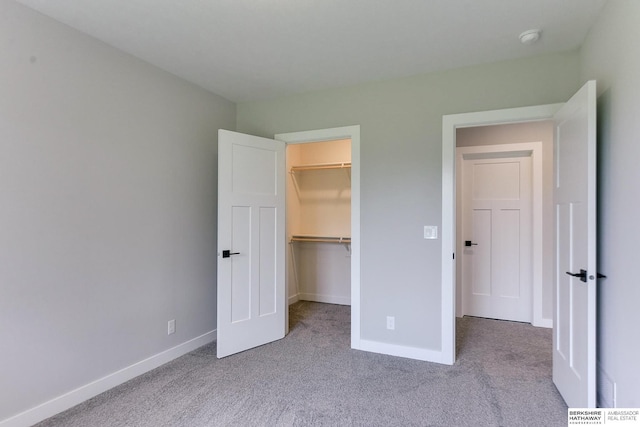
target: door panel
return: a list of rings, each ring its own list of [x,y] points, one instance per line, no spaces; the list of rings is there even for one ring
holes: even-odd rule
[[[554,193],[556,217],[555,280],[555,298],[553,348],[553,380],[569,407],[595,407],[596,301],[597,274],[595,270],[596,256],[596,165],[595,150],[596,88],[595,81],[590,81],[560,109],[556,116],[555,161],[555,189]],[[577,274],[585,270],[584,281],[567,273]]]
[[[472,177],[473,184],[473,201],[488,200],[520,200],[520,164],[518,160],[516,162],[493,162],[485,163],[473,162],[473,169]]]
[[[251,276],[250,265],[251,256],[250,251],[250,236],[251,208],[244,206],[232,206],[232,234],[230,247],[235,251],[239,252],[239,256],[234,256],[230,261],[232,273],[231,287],[232,291],[231,296],[231,321],[235,323],[241,321],[250,319]]]
[[[512,268],[499,268],[502,266],[519,266],[521,262],[520,257],[521,223],[520,210],[514,209],[502,209],[497,212],[500,226],[496,228],[495,235],[497,242],[494,261],[496,281],[495,294],[500,297],[505,298],[518,298],[521,296],[520,283],[520,269]]]
[[[276,195],[277,176],[276,172],[277,152],[252,146],[246,146],[235,144],[232,147],[232,155],[231,159],[233,163],[232,174],[232,180],[233,192],[236,194],[253,195]]]
[[[473,241],[479,245],[474,250],[474,256],[472,264],[472,274],[474,279],[472,282],[472,291],[474,295],[491,296],[491,242],[492,210],[488,209],[475,209],[472,211],[473,219]]]
[[[286,315],[285,272],[285,143],[228,131],[220,130],[218,145],[218,247],[217,356],[222,357],[252,348],[284,337]],[[230,256],[224,256],[224,251],[230,252]]]
[[[556,264],[560,266],[563,265],[569,265],[570,253],[571,255],[570,241],[571,231],[570,220],[572,216],[570,211],[571,205],[556,205]],[[569,319],[571,314],[569,310],[556,310],[556,319],[554,319],[554,335],[558,338],[555,343],[558,356],[565,360],[569,360],[570,355],[569,342],[569,327],[570,323]],[[557,286],[555,295],[556,299],[556,306],[568,306],[568,301],[570,301],[570,286]],[[555,273],[556,283],[569,282],[569,276],[567,276],[557,268]]]
[[[269,315],[275,313],[276,309],[277,288],[276,284],[277,276],[277,263],[278,259],[276,255],[276,237],[275,233],[278,231],[277,222],[277,212],[275,208],[267,207],[260,207],[260,255],[259,264],[259,293],[260,297],[259,312],[259,316]]]

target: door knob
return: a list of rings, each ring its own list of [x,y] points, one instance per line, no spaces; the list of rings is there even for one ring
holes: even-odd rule
[[[477,246],[479,244],[475,243],[471,243],[473,242],[470,240],[466,240],[465,243],[465,247]]]
[[[574,273],[566,272],[566,275],[567,274],[574,277],[579,277],[583,282],[587,282],[586,270],[581,269],[579,273]],[[607,278],[607,276],[603,274],[599,273],[596,273],[596,276],[598,279],[603,278]],[[593,280],[596,278],[592,275],[590,275],[588,279]]]
[[[565,273],[573,277],[578,277],[583,282],[587,282],[587,271],[581,268],[580,273],[575,273],[567,272]]]
[[[239,252],[231,253],[230,250],[223,250],[222,253],[222,258],[228,258],[232,255],[235,255],[240,254]]]

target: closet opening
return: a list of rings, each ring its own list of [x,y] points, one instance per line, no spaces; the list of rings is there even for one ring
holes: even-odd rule
[[[306,301],[351,306],[351,192],[351,161],[352,143],[351,138],[325,141],[288,144],[286,150],[287,190],[286,198],[287,266],[287,293],[289,305],[301,301]]]

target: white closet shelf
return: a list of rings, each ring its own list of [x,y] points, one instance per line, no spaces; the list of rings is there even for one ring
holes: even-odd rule
[[[291,242],[311,242],[334,243],[347,244],[351,243],[351,237],[329,236],[302,235],[292,235]]]
[[[311,170],[339,169],[351,168],[351,162],[338,162],[334,163],[324,163],[304,165],[294,166],[291,167],[291,172]]]

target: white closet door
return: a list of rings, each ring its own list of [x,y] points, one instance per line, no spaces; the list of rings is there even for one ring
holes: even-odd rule
[[[218,238],[217,357],[222,358],[284,337],[287,306],[285,304],[285,143],[278,141],[228,131],[220,130],[218,144]]]

